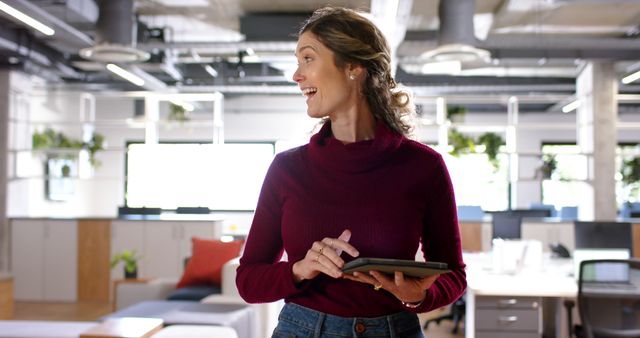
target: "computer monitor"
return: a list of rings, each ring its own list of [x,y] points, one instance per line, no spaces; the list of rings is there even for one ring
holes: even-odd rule
[[[521,226],[522,218],[520,215],[506,211],[504,212],[492,212],[492,225],[493,231],[492,238],[513,239],[521,239]]]
[[[631,224],[627,222],[603,221],[576,221],[574,224],[575,249],[627,249],[630,253],[632,249],[632,235]]]

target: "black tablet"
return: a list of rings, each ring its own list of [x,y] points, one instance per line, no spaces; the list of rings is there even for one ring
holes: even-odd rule
[[[367,272],[373,270],[389,274],[394,274],[395,271],[400,271],[404,273],[404,275],[414,277],[422,277],[450,272],[446,263],[438,262],[421,262],[409,260],[388,259],[378,258],[358,258],[345,264],[342,270],[344,273],[351,274],[356,271],[361,272]]]

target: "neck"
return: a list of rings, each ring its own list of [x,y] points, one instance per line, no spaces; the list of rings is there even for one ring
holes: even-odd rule
[[[375,126],[376,122],[369,108],[367,103],[363,100],[349,109],[345,112],[340,114],[334,114],[330,117],[331,123],[332,134],[334,138],[344,143],[350,143],[373,139],[375,134]]]

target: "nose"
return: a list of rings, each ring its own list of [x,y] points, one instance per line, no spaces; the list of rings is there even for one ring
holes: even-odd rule
[[[297,83],[300,83],[303,79],[303,77],[300,72],[300,68],[298,67],[294,73],[293,76],[293,81]]]

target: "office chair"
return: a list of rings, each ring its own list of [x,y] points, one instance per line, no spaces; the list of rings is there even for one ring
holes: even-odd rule
[[[454,325],[451,331],[452,334],[457,334],[459,329],[459,325],[463,318],[466,310],[466,304],[465,295],[463,295],[450,305],[450,309],[449,313],[448,313],[426,321],[423,327],[424,330],[427,330],[430,323],[435,322],[438,326],[442,320],[452,320]]]
[[[492,238],[513,239],[521,239],[521,225],[523,216],[512,211],[504,211],[502,212],[492,212]]]
[[[586,260],[580,263],[578,282],[578,294],[577,301],[582,325],[574,325],[572,319],[570,311],[575,304],[571,301],[564,302],[568,312],[568,325],[570,337],[583,338],[603,338],[640,337],[640,260],[634,259],[598,259],[596,260]]]

